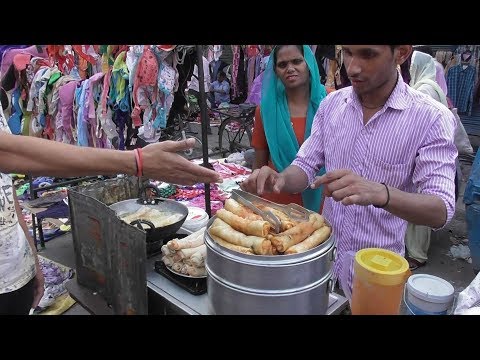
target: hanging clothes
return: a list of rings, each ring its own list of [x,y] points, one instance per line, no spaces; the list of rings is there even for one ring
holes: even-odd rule
[[[232,45],[233,60],[232,61],[231,82],[232,94],[234,99],[238,97],[239,93],[237,84],[237,80],[239,71],[240,61],[240,46],[238,45]]]
[[[75,97],[76,97],[78,107],[77,120],[77,145],[87,147],[89,146],[88,139],[88,133],[87,124],[84,119],[85,105],[86,92],[88,88],[89,84],[89,79],[85,79],[82,83],[81,87],[76,89]]]
[[[448,94],[455,107],[458,107],[458,113],[467,113],[471,115],[473,100],[473,93],[475,78],[475,67],[471,65],[463,65],[459,64],[450,68],[447,75],[447,80]]]
[[[100,72],[90,77],[89,86],[87,94],[85,106],[86,110],[84,118],[88,125],[89,129],[89,135],[91,143],[94,147],[100,148],[104,148],[106,143],[106,139],[103,133],[98,132],[100,124],[97,118],[97,115],[95,109],[95,104],[99,104],[100,96],[99,87],[103,89],[103,81],[104,73]]]
[[[74,144],[76,135],[74,133],[75,125],[72,129],[72,124],[74,123],[73,110],[73,106],[75,91],[79,83],[79,80],[74,80],[72,81],[60,86],[59,89],[58,113],[63,130],[66,136],[63,138],[63,142],[71,144]]]
[[[218,74],[219,72],[224,70],[224,69],[228,64],[221,60],[214,60],[210,62],[210,73],[211,81],[213,82],[217,80]]]

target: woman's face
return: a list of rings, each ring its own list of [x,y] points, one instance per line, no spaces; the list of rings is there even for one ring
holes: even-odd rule
[[[284,85],[286,89],[294,89],[305,85],[309,83],[310,75],[308,67],[302,54],[296,45],[288,45],[280,48],[277,53],[275,70],[277,75]]]

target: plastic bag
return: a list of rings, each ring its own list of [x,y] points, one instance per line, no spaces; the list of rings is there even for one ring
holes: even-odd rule
[[[465,129],[457,112],[457,108],[450,109],[455,117],[457,125],[455,130],[454,139],[455,144],[460,155],[466,155],[473,154],[473,149],[470,142],[468,135]]]
[[[480,315],[480,272],[467,288],[460,292],[458,296],[457,303],[456,307],[454,311],[454,315]]]

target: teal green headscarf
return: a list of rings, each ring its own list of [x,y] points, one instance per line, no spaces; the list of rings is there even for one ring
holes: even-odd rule
[[[260,107],[262,119],[271,159],[277,171],[281,172],[293,162],[299,149],[299,145],[292,126],[284,85],[274,72],[275,66],[272,52],[266,68],[264,74]],[[325,88],[320,81],[318,66],[314,55],[309,46],[303,45],[304,58],[310,73],[310,101],[307,113],[305,132],[305,140],[310,136],[313,119],[321,101],[326,97],[327,93]],[[301,193],[304,207],[313,211],[319,211],[323,188],[321,187],[315,190],[309,188]],[[325,169],[321,168],[319,174],[320,175],[325,173]]]

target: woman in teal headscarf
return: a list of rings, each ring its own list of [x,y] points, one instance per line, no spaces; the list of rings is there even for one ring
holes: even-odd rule
[[[318,66],[314,55],[309,46],[305,45],[278,45],[272,52],[263,76],[261,102],[256,111],[252,145],[255,149],[255,156],[254,169],[267,165],[279,172],[289,166],[294,159],[301,145],[310,135],[313,119],[321,101],[327,94],[325,88],[320,82]],[[285,204],[294,202],[319,213],[322,200],[322,188],[314,190],[308,189],[299,194],[264,194],[265,198],[278,203]],[[325,172],[323,167],[320,171],[321,175]]]

